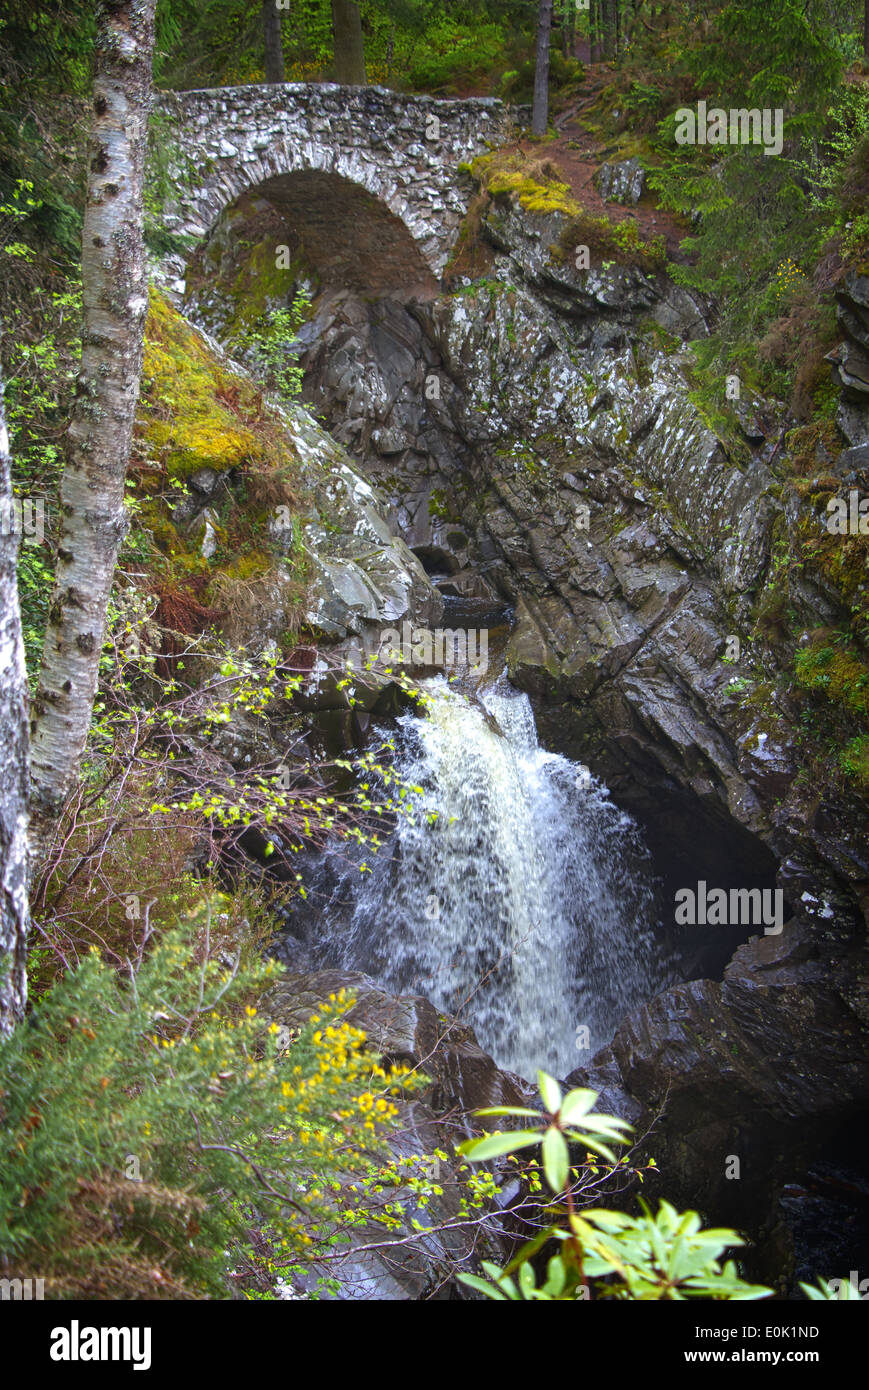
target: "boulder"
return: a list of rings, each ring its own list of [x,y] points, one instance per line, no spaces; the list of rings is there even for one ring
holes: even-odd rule
[[[499,1105],[527,1105],[535,1089],[523,1078],[503,1070],[478,1046],[472,1028],[456,1019],[440,1013],[422,996],[394,996],[381,989],[372,978],[357,972],[326,970],[284,976],[264,1001],[263,1008],[274,1021],[296,1029],[307,1021],[320,1002],[343,989],[355,997],[346,1019],[365,1032],[370,1047],[378,1056],[416,1066],[431,1080],[422,1097],[436,1115],[451,1114],[451,1124],[465,1136],[473,1132],[469,1114],[477,1108]]]
[[[601,164],[595,176],[595,181],[602,198],[607,201],[636,205],[641,198],[645,184],[645,171],[639,158],[633,157],[622,161]]]

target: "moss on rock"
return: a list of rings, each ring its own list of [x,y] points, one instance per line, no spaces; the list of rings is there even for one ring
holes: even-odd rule
[[[233,368],[159,291],[152,291],[146,327],[142,384],[132,473],[141,528],[153,546],[154,585],[163,594],[210,600],[224,597],[226,586],[250,585],[279,570],[285,591],[290,584],[301,594],[305,584],[306,562],[303,553],[273,540],[269,522],[279,514],[297,515],[307,491],[300,479],[304,468],[289,423],[267,403],[256,384]],[[202,545],[207,533],[213,538],[210,552]]]
[[[159,292],[152,291],[146,327],[140,411],[140,437],[147,453],[171,478],[182,479],[206,467],[220,473],[243,466],[262,450],[253,425],[262,417],[262,397],[255,387],[225,368],[201,335],[176,312]]]
[[[840,705],[858,717],[869,718],[869,665],[846,633],[833,633],[823,630],[813,636],[808,645],[796,654],[794,665],[798,683],[805,688],[823,693],[834,703]]]

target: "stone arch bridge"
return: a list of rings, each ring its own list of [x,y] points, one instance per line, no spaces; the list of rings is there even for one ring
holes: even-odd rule
[[[256,193],[277,207],[315,261],[327,245],[344,281],[362,290],[436,288],[474,191],[471,180],[458,174],[458,166],[509,137],[512,111],[496,99],[441,100],[425,96],[400,94],[377,87],[345,87],[329,84],[279,84],[160,94],[156,105],[177,194],[163,216],[167,229],[202,242],[223,212],[245,194]]]

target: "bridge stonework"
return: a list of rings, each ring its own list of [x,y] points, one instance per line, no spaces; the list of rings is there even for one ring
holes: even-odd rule
[[[168,121],[167,137],[177,192],[163,219],[168,230],[202,241],[225,209],[249,191],[288,184],[287,176],[302,174],[321,183],[324,196],[342,180],[364,191],[402,221],[414,241],[429,272],[440,278],[473,193],[472,180],[458,174],[458,165],[502,142],[509,133],[512,112],[500,101],[486,98],[454,100],[400,94],[377,87],[343,87],[331,84],[277,84],[160,94],[155,107]]]

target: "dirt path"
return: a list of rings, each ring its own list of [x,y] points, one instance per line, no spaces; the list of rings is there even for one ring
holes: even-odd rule
[[[688,231],[688,224],[656,206],[654,195],[646,191],[637,206],[631,207],[603,200],[596,186],[594,176],[605,158],[604,149],[581,125],[575,116],[560,125],[558,138],[545,146],[545,154],[557,165],[576,200],[594,217],[607,217],[613,223],[633,220],[642,238],[648,241],[658,234],[664,236],[668,257],[679,259],[679,244]],[[523,139],[517,147],[526,154],[542,153],[540,145]]]
[[[524,154],[533,157],[543,155],[557,165],[574,198],[594,217],[605,217],[616,224],[629,220],[634,221],[642,238],[648,240],[659,234],[664,237],[668,256],[677,261],[686,259],[679,249],[680,242],[689,232],[688,222],[656,206],[654,195],[647,191],[635,208],[603,200],[595,185],[594,176],[606,156],[605,149],[583,126],[582,121],[611,80],[611,68],[604,64],[588,65],[588,55],[579,51],[583,44],[578,44],[577,57],[586,64],[586,77],[579,95],[553,122],[558,137],[543,145],[528,138],[521,139],[515,147]],[[477,90],[464,95],[482,95]]]

